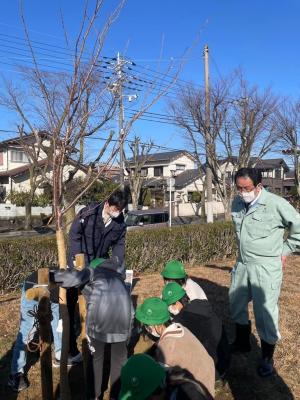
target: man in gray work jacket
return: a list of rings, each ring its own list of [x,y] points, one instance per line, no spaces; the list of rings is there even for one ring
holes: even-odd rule
[[[236,324],[236,339],[233,345],[233,352],[250,352],[250,322],[248,322],[248,302],[252,300],[257,331],[261,340],[262,360],[258,368],[258,373],[262,376],[270,376],[273,372],[273,356],[276,342],[281,338],[278,326],[278,302],[282,280],[282,270],[286,260],[286,256],[295,251],[297,246],[300,246],[300,215],[286,200],[265,190],[261,185],[262,178],[260,170],[252,168],[242,168],[235,174],[235,184],[239,194],[234,200],[232,206],[232,216],[237,237],[238,253],[237,261],[232,273],[232,278],[229,296],[231,316]],[[289,235],[284,239],[285,229]]]

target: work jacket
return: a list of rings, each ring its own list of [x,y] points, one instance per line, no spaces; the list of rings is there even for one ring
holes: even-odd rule
[[[234,200],[232,206],[232,217],[237,238],[238,250],[238,261],[245,263],[252,262],[266,261],[266,258],[270,260],[274,259],[278,260],[283,256],[288,255],[295,251],[300,244],[300,215],[286,200],[262,188],[261,194],[253,206],[250,205],[247,212],[245,201],[238,195]],[[284,241],[285,230],[287,230],[287,236]]]
[[[108,258],[110,248],[112,251],[112,256],[117,257],[120,263],[124,263],[126,226],[124,222],[124,217],[122,212],[117,218],[113,218],[110,224],[105,227],[102,216],[103,206],[96,202],[93,202],[79,212],[71,226],[69,234],[68,247],[68,266],[73,268],[73,260],[76,254],[84,252],[86,264],[88,264],[95,258],[101,257]]]
[[[133,316],[133,308],[130,296],[121,273],[122,269],[121,265],[112,259],[108,259],[95,269],[87,267],[80,271],[73,269],[69,269],[64,271],[60,271],[55,274],[55,281],[61,286],[65,288],[69,288],[73,287],[80,288],[86,300],[87,309],[86,322],[86,330],[88,337],[92,338],[105,343],[114,343],[127,341],[130,335]]]

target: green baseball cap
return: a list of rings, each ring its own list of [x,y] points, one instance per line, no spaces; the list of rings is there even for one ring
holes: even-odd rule
[[[168,306],[175,303],[179,300],[186,295],[186,291],[179,284],[175,282],[170,282],[164,286],[162,293],[162,299]]]
[[[149,355],[143,354],[138,354],[130,357],[121,370],[121,390],[119,396],[119,400],[146,400],[159,386],[163,384],[167,373],[163,367],[152,359]]]
[[[187,274],[186,275],[185,269],[183,263],[178,260],[172,260],[165,264],[164,270],[163,268],[161,275],[165,278],[168,279],[182,279],[186,278]]]
[[[104,258],[96,258],[94,259],[90,262],[89,267],[94,269],[101,265],[105,260],[106,262],[106,259]]]
[[[157,297],[153,297],[145,300],[137,309],[135,315],[136,319],[142,323],[146,325],[159,325],[164,323],[170,319],[170,315],[167,304],[164,301]]]

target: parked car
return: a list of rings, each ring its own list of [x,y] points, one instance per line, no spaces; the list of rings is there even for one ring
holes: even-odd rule
[[[151,228],[152,227],[167,226],[169,219],[169,212],[164,209],[150,209],[146,210],[135,210],[129,211],[125,217],[125,221],[128,230],[137,229],[143,227]]]

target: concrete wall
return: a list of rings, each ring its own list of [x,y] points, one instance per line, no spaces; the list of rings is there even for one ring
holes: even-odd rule
[[[14,205],[10,204],[0,204],[0,218],[3,219],[8,219],[18,217],[24,217],[25,215],[25,207],[18,207]],[[46,207],[32,207],[32,215],[35,216],[40,216],[41,213],[47,215],[51,215],[52,213],[52,209],[51,205]],[[76,213],[85,206],[83,205],[80,205],[76,206]]]
[[[175,204],[174,210],[175,212],[175,216],[184,216],[201,215],[201,209],[200,204],[196,203],[177,203],[179,204]],[[222,203],[214,201],[213,204],[213,212],[215,215],[224,213],[224,208]]]

